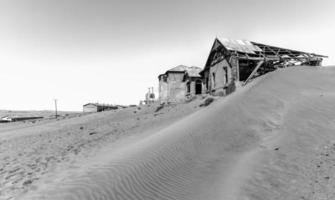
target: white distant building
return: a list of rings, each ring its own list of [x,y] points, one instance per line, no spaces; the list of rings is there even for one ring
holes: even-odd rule
[[[110,110],[114,110],[119,108],[118,106],[106,104],[92,103],[88,103],[84,105],[83,106],[83,112],[100,112]]]

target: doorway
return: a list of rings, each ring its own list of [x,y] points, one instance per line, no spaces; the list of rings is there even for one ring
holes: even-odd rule
[[[202,81],[201,80],[197,80],[195,86],[195,93],[196,95],[201,94],[202,94]]]
[[[254,69],[257,65],[257,62],[252,60],[239,60],[239,77],[240,81],[244,82],[250,75]]]

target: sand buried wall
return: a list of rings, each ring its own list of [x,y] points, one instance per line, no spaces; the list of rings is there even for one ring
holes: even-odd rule
[[[301,68],[297,67],[270,73],[251,84],[246,88],[199,111],[160,131],[156,134],[116,151],[105,149],[103,155],[71,175],[60,175],[57,181],[53,181],[22,197],[22,199],[56,199],[81,200],[90,199],[159,200],[178,199],[182,200],[207,199],[266,199],[273,197],[280,199],[290,199],[290,195],[280,198],[280,194],[289,194],[294,197],[301,197],[303,192],[309,191],[309,177],[302,174],[312,169],[303,167],[314,159],[300,159],[302,165],[293,165],[289,163],[290,158],[298,160],[302,153],[310,153],[330,137],[326,129],[311,129],[304,139],[313,138],[314,142],[304,146],[297,146],[294,142],[298,137],[293,130],[294,124],[288,122],[286,118],[294,118],[294,113],[301,113],[299,105],[309,99],[313,102],[320,102],[320,108],[316,107],[306,118],[314,114],[320,118],[322,109],[326,106],[327,110],[335,109],[330,102],[335,99],[334,81],[335,70],[331,69]],[[335,119],[335,111],[329,111],[320,126],[324,123],[331,123],[331,118]],[[288,188],[280,182],[290,181],[293,176],[296,183]],[[319,130],[324,130],[324,136],[319,138],[312,135]],[[296,124],[302,123],[301,116],[297,119]],[[273,153],[282,151],[281,147],[286,147],[282,154]],[[323,95],[324,101],[315,100]],[[271,179],[279,180],[276,185]],[[296,173],[288,177],[287,173]],[[295,153],[298,147],[300,153]],[[254,194],[263,194],[261,197]],[[273,165],[278,161],[279,165]]]

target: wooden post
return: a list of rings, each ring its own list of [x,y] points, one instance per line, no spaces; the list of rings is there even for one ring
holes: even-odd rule
[[[240,80],[240,75],[239,64],[239,60],[237,56],[236,58],[236,72],[237,70],[236,78],[237,80],[235,81],[239,82]]]
[[[57,110],[57,99],[54,99],[55,107],[55,117],[57,120],[58,115]]]

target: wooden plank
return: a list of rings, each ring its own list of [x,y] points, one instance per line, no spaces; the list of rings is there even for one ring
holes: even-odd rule
[[[238,57],[239,59],[244,60],[251,60],[260,61],[264,61],[264,58],[262,57]],[[278,61],[281,59],[278,57],[268,57],[266,58],[265,59],[265,60],[270,61]]]
[[[239,59],[236,58],[236,74],[237,72],[236,76],[237,75],[236,79],[238,79],[235,81],[239,82],[240,80],[240,74],[239,63]]]
[[[243,82],[243,86],[246,85],[255,74],[260,67],[264,62],[263,59],[261,62],[260,60],[255,68],[244,83]]]

